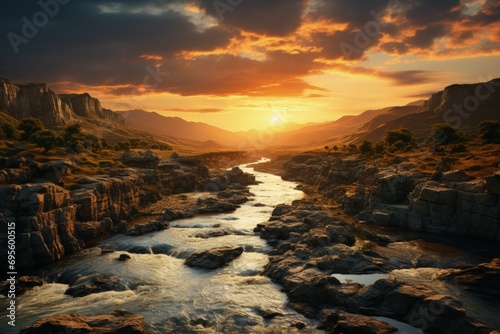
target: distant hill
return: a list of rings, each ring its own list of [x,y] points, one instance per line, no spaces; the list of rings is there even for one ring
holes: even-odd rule
[[[190,122],[178,117],[169,117],[163,116],[155,112],[149,112],[142,110],[118,111],[118,113],[125,119],[125,123],[130,126],[146,131],[161,135],[199,141],[203,142],[210,141],[219,143],[223,145],[232,146],[237,145],[237,141],[243,138],[244,134],[237,134],[233,132],[225,130],[200,122]]]

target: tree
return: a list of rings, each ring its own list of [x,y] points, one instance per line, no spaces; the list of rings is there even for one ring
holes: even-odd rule
[[[44,129],[44,126],[40,119],[33,118],[26,118],[21,120],[21,121],[17,127],[21,132],[22,130],[21,137],[24,140],[29,140],[30,137],[35,133]]]
[[[460,136],[455,129],[450,125],[446,123],[441,124],[437,124],[434,126],[434,130],[430,138],[432,139],[436,146],[444,145],[446,150],[448,145],[457,141],[460,139]]]
[[[409,130],[406,128],[399,128],[401,129],[393,130],[387,130],[385,134],[384,141],[388,146],[390,146],[399,141],[401,141],[404,143],[411,143],[413,139],[413,133]]]
[[[373,146],[372,142],[366,140],[362,140],[364,141],[360,144],[359,149],[361,153],[368,154],[373,152]]]
[[[12,125],[8,123],[3,122],[2,124],[1,122],[0,128],[3,135],[3,138],[8,139],[16,139],[18,134],[16,128]]]
[[[30,136],[29,140],[35,144],[36,146],[44,149],[43,154],[46,154],[50,150],[62,144],[62,137],[54,131],[50,130],[42,130],[35,133]]]
[[[486,143],[500,143],[500,121],[492,120],[488,120],[490,121],[484,121],[479,124],[479,128],[480,136]]]
[[[382,152],[383,154],[385,150],[385,146],[383,142],[378,142],[375,146],[374,148],[375,152],[381,154]]]
[[[81,125],[76,123],[70,125],[66,127],[63,134],[63,138],[65,145],[70,146],[73,151],[78,152],[79,148],[81,148],[81,145],[84,140],[85,142],[85,137],[82,132]]]
[[[338,146],[334,145],[336,146],[333,146],[333,150],[336,151],[338,151],[339,147],[338,149]]]
[[[325,148],[325,150],[329,152],[330,150],[329,146],[327,145],[323,148]]]

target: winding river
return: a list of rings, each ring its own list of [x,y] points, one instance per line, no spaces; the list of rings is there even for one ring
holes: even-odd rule
[[[269,260],[265,252],[270,249],[266,242],[252,231],[258,223],[268,220],[274,207],[281,203],[289,203],[304,196],[302,192],[294,189],[297,184],[281,180],[278,176],[256,172],[247,165],[241,165],[243,171],[254,173],[259,184],[249,187],[253,197],[233,213],[200,216],[172,222],[170,229],[137,237],[118,235],[105,240],[95,248],[88,249],[49,266],[44,273],[49,276],[84,281],[94,274],[112,274],[118,276],[124,284],[130,288],[120,292],[112,291],[76,298],[63,294],[69,287],[65,284],[46,284],[33,290],[18,298],[17,328],[0,328],[2,333],[17,333],[19,329],[47,316],[63,313],[74,313],[86,315],[97,315],[119,308],[143,315],[146,323],[154,333],[291,333],[300,331],[290,326],[300,321],[307,325],[300,333],[318,333],[313,322],[292,310],[287,304],[286,295],[268,278],[258,274]],[[243,246],[245,251],[240,257],[224,268],[212,271],[187,267],[183,264],[184,258],[194,251],[229,245]],[[161,248],[169,255],[147,253],[140,254],[123,251],[100,255],[100,248],[106,246],[121,250]],[[197,234],[221,229],[227,231],[228,235],[210,238],[198,238]],[[284,315],[267,321],[259,314],[259,309],[268,309]],[[118,254],[127,253],[132,258],[125,262],[116,261]],[[206,328],[196,324],[204,323]]]
[[[141,236],[117,235],[103,241],[95,247],[66,258],[43,269],[43,275],[67,282],[85,283],[97,274],[117,275],[124,287],[123,291],[114,291],[99,293],[77,298],[65,295],[68,284],[49,283],[34,289],[17,299],[17,312],[16,327],[7,326],[3,320],[0,326],[0,333],[18,333],[21,328],[47,316],[64,313],[73,313],[85,315],[96,315],[109,312],[119,308],[143,315],[147,326],[155,333],[324,333],[316,329],[316,322],[299,314],[289,307],[286,296],[270,279],[259,274],[268,260],[266,253],[271,248],[253,230],[257,224],[268,220],[275,206],[281,203],[289,203],[303,197],[303,193],[295,189],[296,183],[284,181],[278,176],[254,171],[249,164],[239,166],[244,172],[254,173],[259,184],[250,186],[252,198],[233,213],[199,216],[188,219],[173,221],[170,229]],[[438,284],[434,278],[439,269],[424,268],[418,269],[396,270],[388,274],[356,275],[334,275],[343,282],[353,281],[367,285],[382,277],[394,277],[417,284],[426,283],[437,292],[459,296],[460,292],[453,291],[444,284]],[[227,266],[216,270],[205,270],[184,266],[184,259],[193,252],[221,246],[242,246],[245,250],[242,255]],[[490,325],[496,325],[496,308],[490,308],[475,297],[462,294],[460,298],[469,312]],[[419,334],[423,332],[413,327],[387,318],[378,318],[397,326],[401,333]],[[283,314],[272,319],[264,319],[259,310],[269,310]],[[227,235],[206,238],[200,237],[222,229]],[[119,254],[130,254],[131,260],[121,262],[116,260]],[[101,255],[101,247],[111,247],[119,251]],[[6,298],[1,298],[0,306],[3,310],[6,305]],[[422,250],[412,248],[407,250],[419,255]],[[306,325],[302,330],[293,326],[299,323]],[[195,193],[188,196],[207,196],[202,193]],[[408,243],[402,243],[400,247],[408,247]]]

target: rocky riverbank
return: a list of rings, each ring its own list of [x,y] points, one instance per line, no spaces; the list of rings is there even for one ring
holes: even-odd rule
[[[431,333],[491,333],[493,329],[479,322],[469,315],[470,311],[458,297],[433,288],[433,284],[440,287],[445,281],[453,280],[456,289],[465,289],[472,291],[499,290],[500,270],[498,259],[469,269],[436,271],[431,284],[417,283],[392,274],[402,270],[411,270],[421,265],[403,252],[391,252],[391,244],[399,244],[398,239],[371,233],[370,238],[379,242],[368,250],[359,236],[359,230],[353,225],[338,219],[329,212],[329,208],[316,201],[301,200],[289,205],[279,205],[268,222],[260,224],[255,230],[275,248],[270,254],[270,260],[263,273],[281,285],[287,294],[293,308],[306,316],[321,319],[320,327],[330,333],[353,332],[374,333],[387,333],[397,331],[388,323],[372,317],[383,317],[398,320]],[[363,285],[354,280],[341,282],[336,275],[359,275],[382,274],[385,278],[378,279],[372,284]]]
[[[4,186],[0,186],[0,224],[7,226],[7,223],[14,222],[16,227],[16,268],[21,269],[50,263],[84,248],[86,243],[112,232],[127,232],[125,220],[138,216],[144,208],[169,195],[200,191],[218,192],[218,198],[208,199],[201,199],[193,206],[169,216],[168,212],[163,214],[165,220],[188,216],[199,213],[231,211],[246,200],[244,185],[255,183],[256,179],[237,168],[227,172],[210,172],[199,158],[176,157],[162,161],[151,151],[128,151],[119,159],[127,168],[109,168],[109,174],[82,176],[69,188],[65,186],[65,179],[70,172],[73,164],[69,161],[57,161],[41,164],[18,156],[0,160]],[[3,232],[0,236],[2,246],[6,244],[7,234]],[[7,247],[1,247],[2,254],[6,258]],[[137,228],[138,234],[146,232]],[[163,224],[157,224],[148,227],[158,227]]]
[[[375,224],[404,227],[411,230],[479,238],[495,242],[500,241],[500,171],[486,177],[475,178],[462,170],[452,170],[445,164],[439,164],[435,173],[429,173],[416,171],[416,164],[408,162],[405,158],[396,158],[382,165],[359,155],[344,156],[336,155],[321,155],[313,153],[304,153],[291,157],[284,167],[283,179],[302,182],[314,186],[317,192],[327,197],[336,200],[347,214],[354,216],[359,221]]]

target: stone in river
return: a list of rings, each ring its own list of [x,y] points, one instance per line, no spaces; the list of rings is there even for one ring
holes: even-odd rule
[[[220,247],[198,252],[192,254],[185,260],[185,264],[191,267],[196,267],[209,269],[213,269],[221,267],[227,264],[241,255],[243,251],[243,247]]]

